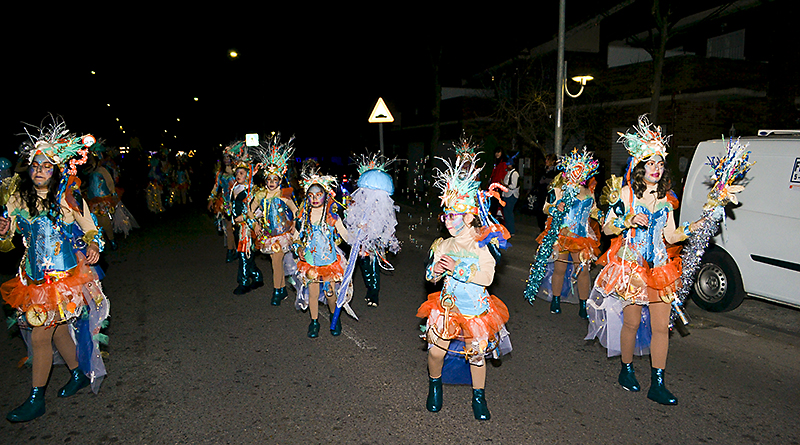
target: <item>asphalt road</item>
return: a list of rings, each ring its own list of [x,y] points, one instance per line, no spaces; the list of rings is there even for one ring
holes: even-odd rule
[[[296,311],[289,300],[278,307],[269,306],[270,286],[241,296],[234,296],[236,265],[224,263],[224,248],[207,215],[189,211],[154,219],[138,214],[143,227],[121,243],[120,251],[106,253],[107,276],[103,284],[112,304],[106,379],[98,395],[85,390],[69,399],[58,399],[55,392],[69,377],[64,366],[55,367],[47,394],[47,412],[43,417],[22,425],[0,421],[0,443],[270,444],[281,443],[392,444],[396,443],[605,444],[639,443],[648,444],[791,444],[800,442],[796,418],[800,408],[800,311],[750,300],[730,314],[708,314],[690,304],[691,336],[672,338],[666,379],[668,387],[679,399],[679,406],[661,406],[647,399],[649,357],[634,360],[643,392],[627,393],[616,382],[620,362],[596,343],[583,341],[587,323],[577,317],[577,306],[566,305],[561,315],[550,315],[547,302],[527,303],[522,296],[538,229],[523,220],[499,267],[491,290],[508,304],[513,352],[488,370],[487,398],[493,419],[481,423],[472,418],[469,386],[445,386],[443,411],[429,414],[424,406],[427,389],[426,356],[415,312],[432,289],[424,282],[423,264],[438,227],[429,221],[433,213],[402,206],[398,236],[404,242],[402,252],[392,259],[396,271],[382,276],[381,306],[366,307],[363,284],[356,270],[354,308],[361,320],[343,317],[343,336],[333,338],[324,328],[318,340],[305,337],[309,315]],[[0,412],[4,415],[23,401],[29,393],[30,369],[15,366],[26,353],[20,337],[5,336],[0,343]],[[256,260],[270,282],[270,260],[261,256]]]

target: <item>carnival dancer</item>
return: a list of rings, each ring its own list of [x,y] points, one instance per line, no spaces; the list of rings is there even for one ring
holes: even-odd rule
[[[162,197],[163,189],[164,173],[162,169],[160,161],[155,152],[150,152],[150,157],[148,161],[150,168],[148,172],[148,177],[149,181],[146,190],[146,201],[148,209],[150,212],[157,214],[164,212]]]
[[[215,215],[215,222],[217,229],[225,235],[225,247],[227,248],[226,263],[232,262],[236,260],[236,249],[231,218],[231,210],[232,206],[230,200],[231,190],[235,182],[233,169],[231,165],[232,159],[228,151],[231,147],[227,146],[223,154],[222,163],[217,166],[217,170],[213,188],[208,199],[208,210]]]
[[[319,302],[327,302],[331,314],[336,313],[338,288],[342,281],[346,264],[344,253],[338,247],[339,237],[347,242],[350,236],[342,221],[337,214],[338,205],[335,200],[335,189],[337,182],[334,177],[320,174],[316,162],[304,163],[301,173],[301,184],[306,193],[298,212],[299,227],[295,238],[294,251],[298,259],[297,265],[301,289],[297,297],[296,307],[301,310],[308,309],[311,319],[307,334],[309,338],[317,338],[319,334],[318,307]],[[330,331],[335,337],[341,334],[341,320],[339,319]],[[352,296],[352,284],[348,291],[348,301]]]
[[[509,317],[508,310],[501,300],[487,292],[486,287],[493,282],[496,261],[494,254],[499,254],[498,248],[505,248],[510,233],[489,214],[490,197],[498,195],[495,189],[503,186],[493,184],[488,192],[480,191],[478,177],[481,169],[475,166],[476,154],[465,154],[457,157],[455,164],[445,160],[446,171],[437,170],[435,186],[442,190],[441,203],[444,211],[442,219],[451,237],[445,240],[437,239],[431,247],[431,259],[426,271],[426,280],[436,283],[444,278],[442,290],[431,295],[418,309],[417,317],[427,318],[426,337],[429,344],[428,355],[429,390],[426,405],[428,411],[437,412],[442,408],[442,373],[444,360],[452,341],[463,340],[463,351],[451,351],[462,355],[469,365],[473,391],[472,406],[475,419],[486,420],[491,416],[485,399],[486,355],[496,356],[511,350],[505,325]]]
[[[252,182],[254,171],[248,147],[242,142],[231,144],[229,152],[233,160],[235,182],[230,193],[232,225],[233,224],[234,243],[238,256],[237,286],[233,293],[239,295],[246,293],[263,285],[263,275],[255,263],[255,259],[252,254],[253,244],[252,228],[255,223],[255,217],[250,208],[250,203],[252,199]]]
[[[397,224],[395,213],[399,210],[390,196],[395,192],[392,178],[386,171],[387,166],[392,162],[379,155],[362,155],[358,167],[359,177],[357,181],[358,188],[353,192],[346,211],[345,226],[350,234],[355,234],[353,244],[358,243],[357,251],[363,279],[367,290],[365,300],[368,306],[377,307],[379,303],[380,283],[380,269],[393,270],[392,266],[386,259],[387,251],[395,254],[399,252],[400,246],[395,234],[395,228]]]
[[[587,320],[586,304],[591,288],[590,268],[600,253],[600,228],[598,222],[599,210],[594,201],[595,179],[598,163],[585,148],[580,152],[576,149],[559,160],[558,168],[561,172],[550,185],[550,190],[542,211],[549,215],[544,230],[536,240],[542,248],[537,253],[537,267],[546,267],[545,271],[539,270],[535,271],[536,275],[544,274],[538,296],[551,302],[550,309],[551,313],[557,314],[561,312],[560,302],[562,297],[572,302],[572,295],[577,294],[579,307],[578,316]],[[563,286],[569,268],[569,286]],[[540,255],[548,260],[538,262]],[[558,226],[554,225],[553,221],[559,221]]]
[[[116,250],[118,246],[115,237],[115,232],[127,235],[131,229],[140,227],[136,221],[117,195],[115,181],[110,171],[101,164],[98,151],[93,150],[87,163],[88,171],[88,180],[87,195],[89,208],[96,218],[102,228],[111,250]]]
[[[255,159],[261,166],[266,185],[254,192],[254,198],[251,204],[251,211],[256,217],[256,224],[254,225],[255,243],[262,253],[268,254],[272,260],[273,282],[273,292],[271,302],[272,306],[278,306],[288,295],[286,284],[286,276],[296,270],[296,264],[292,254],[284,255],[290,252],[295,232],[294,217],[299,212],[292,198],[292,187],[282,188],[283,182],[288,171],[288,163],[294,151],[293,143],[294,137],[285,143],[280,143],[280,135],[278,134],[270,138],[268,145],[252,151]],[[283,267],[285,262],[291,263],[288,268]]]
[[[671,179],[664,163],[668,138],[662,135],[660,127],[653,126],[644,115],[632,131],[619,136],[631,156],[624,183],[620,178],[612,177],[607,183],[601,202],[607,202],[610,207],[602,229],[608,235],[615,235],[610,248],[597,262],[606,265],[596,279],[588,306],[589,321],[587,340],[598,338],[608,351],[608,356],[621,355],[622,365],[618,381],[627,391],[639,391],[640,387],[633,369],[633,355],[650,353],[651,369],[651,383],[647,397],[659,403],[669,405],[677,405],[677,398],[666,388],[664,375],[668,351],[671,305],[680,286],[681,264],[678,243],[686,239],[703,221],[676,226],[673,213],[679,203],[671,189]]]
[[[63,121],[54,117],[51,123],[38,129],[39,135],[28,134],[31,140],[22,149],[23,162],[28,164],[28,175],[16,175],[3,181],[1,197],[6,210],[0,220],[0,252],[13,248],[12,238],[16,229],[22,233],[26,248],[17,276],[0,287],[4,302],[16,310],[16,321],[25,340],[32,363],[32,387],[30,398],[6,416],[10,422],[26,422],[45,413],[45,391],[54,360],[53,344],[70,371],[70,379],[58,392],[58,397],[69,397],[88,385],[97,393],[106,372],[97,344],[104,335],[99,332],[108,314],[109,306],[98,277],[90,265],[98,261],[102,242],[87,205],[81,198],[76,166],[85,162],[89,146],[95,142],[91,135],[79,136],[69,133]],[[87,246],[85,256],[71,243],[76,224],[84,234],[81,240]]]
[[[189,194],[189,191],[191,186],[190,169],[187,163],[188,154],[183,151],[179,151],[176,155],[176,167],[173,173],[174,194],[176,203],[180,205],[184,205],[191,201]]]

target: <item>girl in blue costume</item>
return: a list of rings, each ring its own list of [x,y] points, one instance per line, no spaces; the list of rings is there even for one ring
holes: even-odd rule
[[[596,172],[598,163],[585,149],[580,153],[576,149],[559,160],[559,169],[563,171],[551,183],[547,201],[543,208],[543,212],[549,215],[545,229],[537,239],[538,244],[542,244],[549,231],[554,231],[557,235],[539,294],[551,302],[550,311],[556,314],[561,312],[560,302],[564,292],[564,281],[569,265],[574,272],[569,275],[576,276],[577,292],[579,307],[579,317],[587,319],[586,304],[591,289],[590,266],[599,254],[600,239],[599,226],[596,222],[599,210],[595,203],[594,194],[596,182],[593,177]],[[556,211],[563,214],[559,227],[553,227],[553,215]]]
[[[334,177],[320,175],[316,163],[309,163],[304,165],[301,172],[302,184],[305,191],[305,197],[298,212],[299,228],[293,248],[298,258],[298,273],[301,283],[301,289],[297,297],[296,307],[301,310],[308,309],[311,319],[307,334],[308,338],[317,338],[319,334],[318,307],[319,302],[326,302],[331,313],[335,313],[337,301],[337,287],[343,280],[346,258],[337,245],[340,237],[347,242],[350,235],[336,212],[337,206],[334,191],[337,183]],[[333,336],[341,335],[341,317],[330,331]]]
[[[227,146],[223,154],[222,164],[218,166],[214,184],[208,199],[208,210],[215,215],[218,229],[225,233],[225,246],[227,247],[226,264],[236,260],[236,251],[231,216],[231,211],[232,205],[230,200],[231,190],[235,182],[233,169],[231,166],[232,160],[227,151],[231,148]]]
[[[256,245],[263,253],[270,255],[272,263],[273,279],[273,292],[271,304],[277,307],[288,295],[285,277],[296,269],[292,255],[285,256],[291,249],[295,233],[294,216],[299,212],[292,198],[292,187],[282,188],[282,182],[288,170],[288,161],[294,152],[293,137],[285,144],[280,143],[280,134],[272,137],[267,147],[261,147],[253,152],[256,159],[263,167],[266,187],[255,192],[250,211],[257,216],[254,230]],[[288,268],[283,267],[286,261],[290,262],[292,267]]]
[[[118,248],[114,233],[119,231],[127,236],[131,229],[140,227],[136,221],[121,201],[116,191],[115,180],[112,174],[101,161],[100,156],[105,149],[103,146],[97,147],[101,143],[96,143],[92,148],[92,153],[87,164],[89,168],[88,177],[88,186],[86,190],[89,207],[99,223],[112,251]]]
[[[252,200],[252,178],[254,173],[248,148],[243,141],[232,143],[227,153],[233,158],[235,183],[230,191],[231,215],[233,227],[234,243],[238,257],[237,286],[232,293],[240,295],[263,286],[263,276],[256,264],[252,252],[254,245],[252,228],[256,224],[255,217],[250,208],[250,204]]]
[[[465,153],[457,157],[454,165],[446,161],[447,171],[437,171],[438,178],[435,185],[442,190],[443,221],[452,238],[436,240],[431,248],[431,260],[426,271],[426,279],[434,283],[444,279],[442,291],[430,295],[418,310],[417,317],[427,318],[426,337],[429,344],[428,355],[429,391],[425,406],[431,413],[442,409],[442,374],[444,359],[452,340],[464,340],[464,352],[458,351],[469,363],[473,391],[472,406],[475,419],[488,421],[490,414],[485,397],[486,355],[499,356],[501,341],[504,345],[504,352],[510,351],[505,325],[509,317],[508,310],[501,300],[487,292],[486,287],[493,282],[496,261],[490,249],[505,248],[509,232],[489,216],[489,197],[497,192],[485,193],[479,191],[478,176],[481,170],[475,167],[476,154]]]
[[[681,271],[680,246],[673,245],[686,239],[700,225],[702,221],[676,227],[673,212],[679,203],[671,190],[671,181],[664,165],[668,138],[662,136],[660,127],[653,127],[643,115],[633,132],[619,135],[631,157],[624,187],[621,178],[612,177],[604,190],[602,201],[608,203],[610,207],[603,226],[604,233],[616,236],[610,248],[597,262],[606,265],[596,279],[588,307],[590,320],[587,341],[597,337],[608,350],[608,356],[621,355],[622,365],[618,380],[621,386],[628,391],[641,390],[632,366],[633,354],[646,354],[649,348],[651,363],[651,384],[647,397],[664,405],[677,405],[677,398],[665,388],[664,373],[668,353],[670,315],[680,282]]]
[[[54,120],[52,124],[39,130],[39,135],[23,148],[23,157],[29,165],[28,176],[7,178],[3,183],[1,196],[6,212],[0,219],[0,252],[13,248],[12,238],[16,229],[22,233],[26,248],[18,276],[0,286],[4,301],[17,310],[17,322],[26,341],[32,362],[32,389],[28,400],[7,415],[8,421],[24,423],[45,413],[45,390],[54,360],[53,344],[70,371],[70,380],[59,390],[58,397],[68,397],[90,384],[96,393],[106,373],[98,347],[99,332],[108,314],[109,306],[96,273],[90,266],[98,261],[102,242],[87,205],[81,198],[75,165],[86,162],[87,147],[95,142],[91,135],[78,137],[68,132],[63,122]],[[84,234],[80,242],[85,248],[85,255],[72,245],[76,224]],[[82,159],[71,159],[77,155]]]

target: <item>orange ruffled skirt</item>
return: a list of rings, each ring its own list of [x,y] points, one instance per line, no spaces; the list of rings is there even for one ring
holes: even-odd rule
[[[98,277],[92,268],[86,264],[85,258],[81,253],[77,253],[78,265],[69,272],[67,276],[53,281],[36,284],[29,277],[25,277],[28,284],[24,284],[19,275],[1,285],[0,290],[4,301],[12,307],[26,313],[32,306],[38,305],[37,312],[48,312],[48,321],[69,319],[77,316],[81,308],[91,300],[101,300],[103,296]]]
[[[594,258],[600,255],[600,232],[599,225],[595,220],[590,219],[590,228],[595,232],[595,238],[585,237],[580,237],[566,230],[562,230],[558,237],[557,244],[554,248],[558,250],[558,253],[567,252],[578,254],[582,253],[586,256]],[[552,221],[552,217],[548,217],[545,228],[536,240],[540,246],[544,238],[550,229]]]
[[[450,309],[447,326],[443,326],[444,322],[444,309],[440,301],[441,291],[429,295],[427,300],[418,308],[417,317],[422,318],[428,318],[428,327],[435,326],[439,332],[450,338],[461,337],[468,339],[473,339],[483,344],[500,333],[504,325],[509,319],[509,312],[506,306],[500,299],[493,295],[489,295],[489,309],[481,315],[475,316],[467,316],[460,313],[456,307]]]
[[[117,204],[120,200],[118,196],[114,195],[107,195],[109,196],[98,197],[90,199],[87,203],[91,212],[95,214],[109,214],[113,215]]]
[[[340,282],[343,280],[344,270],[343,270],[341,258],[337,256],[337,260],[326,266],[314,266],[302,260],[298,260],[297,266],[303,277],[306,282]]]
[[[605,266],[596,279],[595,288],[605,295],[615,293],[630,303],[641,304],[663,301],[668,304],[676,297],[676,293],[681,283],[680,279],[682,268],[680,254],[681,246],[677,245],[667,247],[668,262],[661,266],[651,268],[645,261],[625,260],[619,256],[619,251],[623,248],[625,240],[623,236],[618,236],[613,240],[610,249],[598,259],[597,264]]]

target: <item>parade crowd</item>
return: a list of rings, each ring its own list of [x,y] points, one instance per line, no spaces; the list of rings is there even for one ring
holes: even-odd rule
[[[682,273],[682,243],[699,232],[708,233],[714,222],[705,217],[677,225],[674,214],[679,204],[665,163],[669,138],[643,116],[620,140],[631,155],[624,175],[607,180],[596,203],[598,161],[584,148],[547,158],[547,173],[536,180],[546,187],[539,204],[545,218],[523,298],[549,300],[551,313],[560,314],[564,301],[577,304],[577,315],[587,321],[587,340],[598,339],[610,356],[620,356],[619,386],[628,391],[642,390],[633,367],[633,355],[651,355],[649,399],[668,406],[679,402],[667,388],[665,374],[671,329],[681,322],[681,289],[691,284]],[[97,264],[104,249],[118,249],[119,239],[139,226],[120,198],[119,173],[109,149],[91,135],[72,134],[61,119],[50,116],[41,126],[29,130],[15,174],[6,175],[0,188],[0,251],[12,250],[14,233],[22,234],[24,251],[17,276],[0,287],[4,303],[14,309],[15,320],[26,343],[32,372],[30,397],[6,416],[10,422],[26,422],[45,414],[45,393],[52,365],[64,363],[71,375],[57,396],[67,398],[87,386],[97,393],[106,374],[101,351],[110,304],[102,289],[103,271]],[[271,305],[278,306],[294,294],[294,308],[309,315],[307,338],[316,339],[327,329],[333,337],[342,335],[344,316],[357,317],[352,308],[354,270],[358,266],[367,291],[364,299],[371,308],[380,305],[381,270],[393,270],[389,254],[399,254],[393,177],[388,173],[393,161],[371,153],[359,157],[356,190],[342,195],[337,178],[326,174],[314,159],[305,160],[299,168],[299,191],[290,185],[287,175],[295,153],[294,138],[283,140],[278,132],[256,146],[237,140],[224,147],[207,205],[224,242],[225,262],[237,264],[236,282],[229,286],[237,296],[265,286],[265,277],[254,260],[258,251],[269,257],[272,270]],[[424,405],[430,413],[442,410],[444,384],[471,384],[474,419],[491,419],[486,392],[487,360],[496,360],[513,349],[507,328],[510,313],[501,299],[489,292],[498,260],[515,232],[514,207],[520,196],[520,175],[513,167],[515,157],[498,153],[488,186],[481,187],[480,144],[464,134],[433,174],[442,209],[440,220],[450,237],[434,240],[423,276],[440,290],[429,295],[415,314],[424,321],[429,389]],[[150,159],[146,197],[148,210],[158,215],[167,205],[187,203],[191,171],[179,155],[171,162],[156,152]],[[721,208],[731,201],[718,194],[746,172],[747,161],[731,159],[715,168],[729,169],[708,206]],[[321,327],[320,304],[330,312],[330,326]],[[601,233],[611,237],[610,247],[601,252]],[[593,281],[588,270],[596,264],[603,268]],[[729,151],[741,154],[732,140]]]

